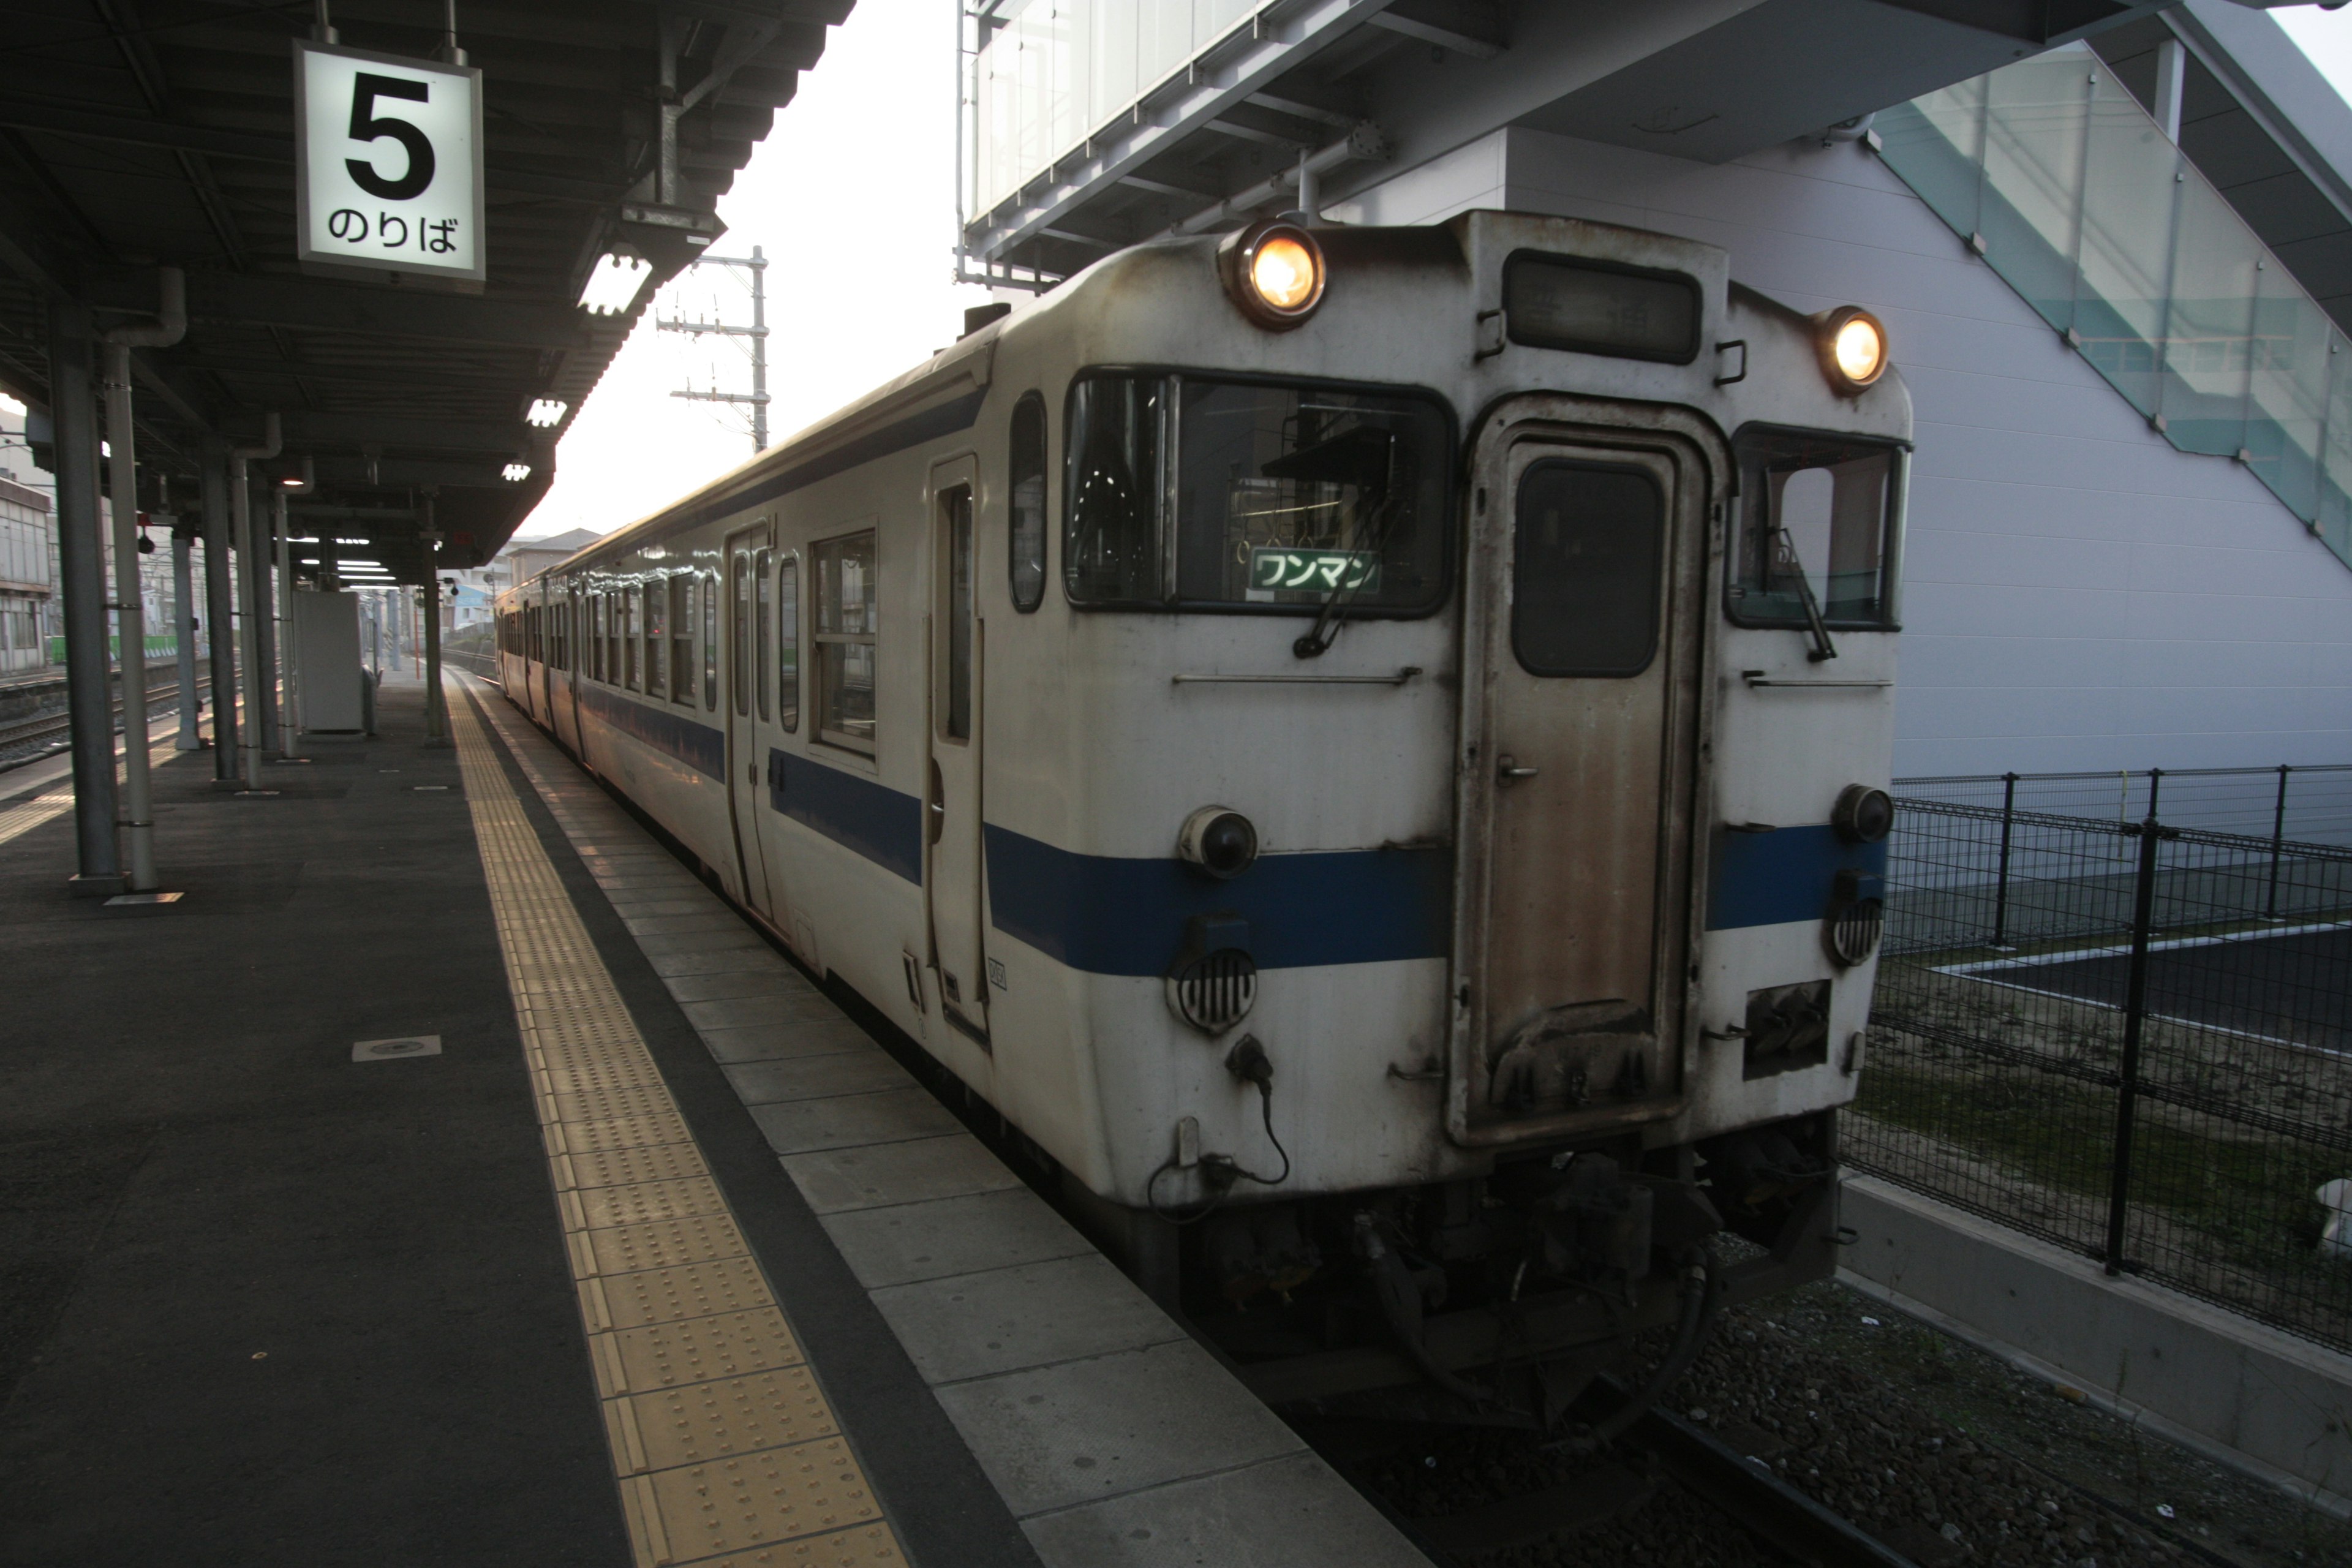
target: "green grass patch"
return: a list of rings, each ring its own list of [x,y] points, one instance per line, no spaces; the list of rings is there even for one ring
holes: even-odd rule
[[[2158,1211],[2172,1224],[2213,1237],[2216,1256],[2202,1259],[2145,1259],[2168,1273],[2198,1275],[2220,1262],[2225,1269],[2304,1277],[2295,1294],[2352,1295],[2352,1268],[2316,1259],[2308,1244],[2324,1215],[2313,1194],[2321,1182],[2352,1173],[2342,1155],[2290,1139],[2214,1136],[2198,1129],[2183,1112],[2143,1100],[2138,1104],[2133,1138],[2132,1204]],[[1864,1072],[1856,1109],[1877,1121],[1935,1138],[2039,1185],[2095,1201],[2103,1214],[2114,1164],[2114,1093],[2027,1072],[1980,1068],[1966,1078],[1890,1063],[1883,1053]]]

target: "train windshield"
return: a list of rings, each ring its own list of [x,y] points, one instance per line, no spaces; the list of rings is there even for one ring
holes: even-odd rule
[[[1414,395],[1177,376],[1097,375],[1080,380],[1071,393],[1065,571],[1074,602],[1311,613],[1339,596],[1354,614],[1413,613],[1434,608],[1446,590],[1448,416],[1435,401]]]
[[[1859,630],[1893,629],[1898,532],[1898,450],[1889,444],[1811,432],[1749,429],[1735,439],[1740,493],[1729,607],[1733,620],[1746,626],[1806,626],[1815,612],[1828,628]]]

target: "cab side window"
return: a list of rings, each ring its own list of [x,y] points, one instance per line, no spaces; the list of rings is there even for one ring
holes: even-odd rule
[[[1042,601],[1045,581],[1047,521],[1046,497],[1047,436],[1045,405],[1040,394],[1026,394],[1014,407],[1011,426],[1009,463],[1009,589],[1015,610],[1024,614],[1035,611]]]

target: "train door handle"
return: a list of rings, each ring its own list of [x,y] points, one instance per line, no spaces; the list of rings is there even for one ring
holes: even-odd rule
[[[946,809],[943,777],[936,760],[929,763],[929,797],[928,803],[928,842],[936,845],[943,834]]]
[[[1512,755],[1506,753],[1497,758],[1496,781],[1499,787],[1507,787],[1517,780],[1537,776],[1540,769],[1536,766],[1518,764]]]

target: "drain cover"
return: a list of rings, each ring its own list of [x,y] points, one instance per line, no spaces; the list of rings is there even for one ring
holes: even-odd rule
[[[352,1061],[367,1061],[442,1054],[442,1043],[439,1036],[419,1036],[357,1042],[352,1047]]]

